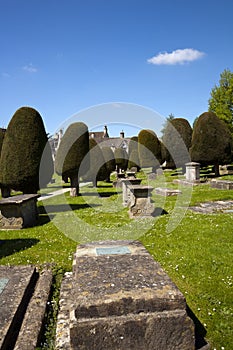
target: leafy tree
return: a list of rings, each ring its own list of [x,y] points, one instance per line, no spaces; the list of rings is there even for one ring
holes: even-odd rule
[[[107,168],[106,166],[104,157],[101,149],[95,140],[91,138],[89,141],[89,149],[90,163],[90,167],[86,174],[84,175],[84,179],[90,181],[92,181],[94,187],[97,187],[97,181],[102,181],[106,179],[107,177]]]
[[[116,169],[116,164],[114,154],[111,148],[106,146],[102,148],[102,151],[105,161],[106,168],[107,172],[107,176],[105,180],[108,182],[110,182],[110,176],[112,172]]]
[[[233,132],[233,73],[229,69],[225,69],[220,75],[219,86],[215,85],[211,92],[211,96],[208,102],[209,104],[209,111],[214,112],[217,116],[219,118],[225,122],[229,128],[232,134]]]
[[[190,149],[190,153],[192,161],[200,162],[202,166],[210,165],[214,165],[215,169],[215,175],[219,177],[219,164],[226,164],[232,161],[232,137],[230,132],[225,123],[221,120],[212,112],[206,112],[199,116],[199,117],[195,124],[193,132],[192,141],[192,145]]]
[[[2,147],[0,166],[0,183],[4,186],[24,193],[35,193],[39,190],[40,186],[45,186],[51,179],[53,172],[53,164],[50,146],[48,144],[48,139],[41,116],[36,110],[30,107],[22,107],[16,111],[9,124],[4,139]]]
[[[128,152],[129,156],[128,163],[128,168],[131,169],[132,167],[136,167],[138,172],[140,168],[140,164],[138,150],[138,138],[137,136],[133,136],[130,140],[129,143]]]
[[[116,164],[117,172],[122,171],[123,169],[123,171],[127,170],[128,162],[128,155],[126,151],[122,148],[121,149],[120,147],[115,149],[114,154]]]
[[[74,197],[79,195],[79,177],[83,175],[88,171],[90,164],[89,155],[88,157],[89,147],[89,135],[87,126],[81,122],[75,122],[68,127],[64,134],[62,138],[56,155],[55,162],[55,169],[58,175],[60,175],[65,178],[69,177],[71,183],[70,196]]]
[[[156,168],[158,168],[162,161],[161,150],[161,145],[160,141],[155,133],[151,130],[144,130],[146,129],[139,131],[138,138],[138,150],[140,163],[140,167],[152,167],[154,172]]]
[[[184,164],[190,161],[189,152],[189,148],[191,147],[192,133],[192,129],[189,123],[186,119],[182,118],[173,118],[167,123],[163,133],[162,140],[165,146],[166,150],[165,155],[165,159],[168,167],[172,168],[176,168],[181,167],[184,169]]]

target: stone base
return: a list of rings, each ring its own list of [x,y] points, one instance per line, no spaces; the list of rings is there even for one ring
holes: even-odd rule
[[[220,180],[215,179],[211,180],[210,185],[213,188],[225,190],[232,190],[233,188],[233,181],[224,180]]]
[[[140,243],[135,241],[108,241],[106,242],[95,242],[79,246],[75,255],[72,274],[66,274],[62,283],[60,299],[60,311],[58,317],[56,337],[56,349],[69,350],[73,349],[86,350],[119,350],[123,349],[132,350],[195,350],[195,335],[193,322],[186,312],[186,303],[184,297],[160,266]]]
[[[183,193],[179,190],[172,189],[166,188],[155,188],[156,195],[157,194],[164,196],[175,196]]]
[[[191,181],[190,181],[183,179],[177,179],[172,181],[174,182],[172,183],[176,184],[180,184],[186,186],[196,186],[204,183],[199,180]]]
[[[8,350],[12,349],[17,350],[34,350],[38,345],[40,340],[46,308],[52,282],[52,273],[50,270],[46,269],[40,273],[36,271],[36,267],[27,265],[29,266],[0,266],[0,350]]]

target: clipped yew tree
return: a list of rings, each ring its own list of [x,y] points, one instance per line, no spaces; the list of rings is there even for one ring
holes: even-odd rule
[[[106,175],[107,175],[105,179],[108,182],[110,182],[110,176],[113,171],[115,171],[116,167],[116,164],[114,154],[111,148],[106,146],[104,146],[103,148],[102,146],[102,151],[105,161],[106,171]]]
[[[2,197],[6,197],[10,196],[10,190],[9,188],[5,188],[0,182],[1,194],[2,192]],[[3,141],[5,135],[5,131],[4,129],[0,129],[0,160],[1,158],[1,153]]]
[[[70,178],[70,196],[74,197],[79,195],[79,181],[80,177],[86,174],[89,169],[89,165],[90,165],[88,153],[89,151],[89,135],[87,126],[82,122],[75,122],[68,127],[64,134],[62,138],[56,155],[55,162],[55,169],[56,173],[64,178]]]
[[[146,129],[144,129],[139,132],[138,137],[138,151],[140,163],[140,168],[145,168],[152,167],[153,171],[155,171],[157,167],[158,168],[162,161],[161,150],[161,145],[160,141],[154,131]]]
[[[90,163],[90,167],[86,174],[84,175],[84,179],[92,182],[94,187],[97,187],[97,181],[104,181],[107,177],[107,170],[104,157],[102,151],[100,147],[95,140],[91,138],[89,141],[89,149]]]
[[[190,162],[189,149],[191,147],[192,135],[192,129],[189,123],[186,119],[182,118],[174,118],[167,122],[163,132],[162,140],[166,150],[165,153],[166,166],[170,168],[177,168],[181,167],[185,170],[185,163]]]
[[[128,152],[129,156],[128,163],[128,168],[130,169],[134,167],[138,169],[137,170],[138,172],[140,168],[140,164],[138,150],[138,138],[137,136],[133,136],[130,140],[129,143]]]
[[[209,165],[213,165],[215,170],[215,175],[219,177],[219,165],[230,163],[232,160],[232,137],[230,132],[228,128],[224,122],[217,117],[215,113],[211,112],[206,112],[201,114],[195,123],[192,139],[192,145],[190,151],[191,160],[195,162],[199,162],[203,166]]]
[[[48,138],[44,126],[42,118],[38,111],[30,107],[20,107],[15,113],[10,121],[3,141],[0,164],[0,183],[5,187],[23,192],[25,194],[32,194],[37,193],[41,185],[45,186],[51,179],[53,172],[53,165],[51,151],[50,147],[48,147]]]
[[[125,149],[119,147],[115,149],[114,154],[116,165],[117,173],[122,172],[120,171],[125,171],[127,170],[128,162],[128,155]]]

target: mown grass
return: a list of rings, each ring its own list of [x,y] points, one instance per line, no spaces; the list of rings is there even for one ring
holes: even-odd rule
[[[212,189],[208,184],[204,184],[190,188],[179,186],[183,193],[178,197],[170,197],[164,198],[153,193],[153,198],[155,205],[164,209],[169,214],[158,216],[152,221],[141,220],[137,222],[129,219],[127,209],[121,206],[121,196],[111,184],[101,183],[97,191],[90,186],[82,189],[82,196],[75,198],[70,198],[68,192],[63,196],[58,196],[43,203],[39,201],[40,216],[38,226],[18,231],[0,231],[0,238],[3,242],[0,246],[0,264],[34,264],[40,266],[46,263],[52,263],[55,279],[55,289],[52,316],[56,313],[59,283],[64,272],[71,271],[73,254],[79,241],[105,239],[139,239],[153,256],[163,267],[185,296],[190,308],[206,329],[206,338],[210,343],[212,349],[218,350],[222,349],[229,350],[233,349],[233,337],[232,274],[233,232],[232,228],[233,218],[232,213],[199,214],[186,209],[188,205],[197,205],[202,202],[233,199],[233,191],[228,191]],[[172,181],[178,177],[170,172],[163,176],[149,182],[154,188],[163,186],[177,188]],[[52,337],[54,328],[53,321],[48,328],[45,349],[53,349]],[[148,183],[143,173],[138,175],[143,178],[143,183]]]

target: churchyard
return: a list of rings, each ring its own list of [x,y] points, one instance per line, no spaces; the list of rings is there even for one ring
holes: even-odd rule
[[[156,207],[162,207],[164,215],[158,215],[148,229],[143,230],[143,220],[138,226],[135,220],[130,218],[128,213],[129,208],[122,205],[122,189],[115,187],[110,183],[100,182],[97,189],[98,197],[91,184],[81,189],[81,196],[70,198],[69,193],[65,193],[65,198],[73,213],[85,223],[91,226],[98,232],[110,232],[106,239],[116,239],[119,232],[119,239],[131,239],[122,233],[123,226],[132,227],[135,236],[161,266],[185,297],[189,308],[202,325],[201,330],[212,349],[221,350],[231,350],[233,345],[232,273],[232,210],[233,191],[211,187],[209,183],[204,182],[192,188],[189,206],[193,208],[205,208],[201,211],[188,209],[181,207],[177,209],[185,211],[182,219],[173,230],[167,232],[167,225],[176,208],[177,198],[182,204],[182,197],[185,198],[186,191],[190,191],[187,186],[179,185],[173,181],[178,178],[175,172],[165,172],[166,182],[166,188],[177,191],[179,189],[182,193],[165,197],[153,189],[152,194],[152,199]],[[63,194],[42,202],[38,201],[39,216],[37,225],[31,228],[16,230],[0,230],[0,265],[34,265],[41,269],[49,264],[53,272],[52,294],[49,306],[43,339],[39,349],[54,349],[54,342],[59,296],[60,283],[64,273],[72,270],[73,256],[76,250],[78,243],[56,226],[54,219],[58,216],[68,224],[69,216]],[[164,188],[164,176],[158,176],[148,184],[154,188]],[[58,177],[55,182],[47,187],[46,192],[50,192],[59,188]],[[217,201],[219,205],[209,212],[207,205],[203,207],[203,203],[212,203]],[[137,177],[142,179],[141,185],[148,185],[145,173],[137,173]],[[233,180],[233,176],[224,176],[224,179]],[[207,175],[202,172],[201,177],[207,179]],[[97,240],[99,234],[91,236]],[[117,233],[114,237],[110,237],[113,232]],[[230,203],[228,207],[223,204]]]

